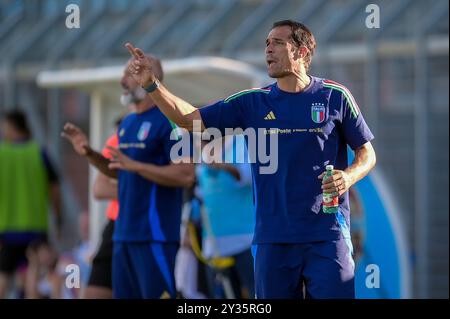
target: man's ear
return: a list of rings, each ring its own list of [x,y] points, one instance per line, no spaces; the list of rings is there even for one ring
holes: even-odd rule
[[[303,59],[306,58],[306,57],[308,53],[308,49],[306,47],[302,46],[298,49],[299,58]]]
[[[293,55],[295,60],[304,59],[307,55],[308,51],[307,48],[302,46],[303,47],[296,48],[298,47],[294,47],[293,51],[294,49]]]

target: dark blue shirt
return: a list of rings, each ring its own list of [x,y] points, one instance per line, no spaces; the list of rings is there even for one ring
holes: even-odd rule
[[[353,97],[345,87],[332,81],[311,77],[311,84],[300,93],[290,93],[280,90],[276,83],[265,88],[242,91],[214,104],[200,110],[202,119],[206,128],[215,127],[225,133],[225,128],[260,129],[265,133],[256,137],[257,144],[264,138],[268,144],[271,133],[278,135],[278,167],[274,174],[261,174],[260,169],[263,165],[254,151],[252,158],[257,160],[252,164],[253,190],[256,213],[256,221],[254,243],[298,243],[337,239],[343,237],[336,215],[322,213],[322,199],[321,182],[317,177],[324,171],[327,164],[334,165],[335,169],[343,170],[348,166],[347,145],[355,149],[374,139]],[[339,198],[340,208],[345,217],[347,225],[351,225],[348,192]],[[248,145],[250,155],[252,155],[252,146]]]
[[[114,241],[139,242],[144,241],[179,242],[182,199],[182,188],[166,187],[152,182],[137,173],[120,170],[118,177],[119,215],[115,224]],[[120,150],[129,157],[138,161],[162,166],[170,164],[170,149],[178,140],[171,140],[170,136],[173,126],[156,106],[140,114],[134,113],[129,115],[123,119],[118,129]]]

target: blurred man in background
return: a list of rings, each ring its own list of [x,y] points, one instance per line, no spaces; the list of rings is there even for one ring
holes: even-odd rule
[[[126,92],[135,96],[136,112],[129,115],[122,120],[118,130],[119,149],[108,148],[114,160],[110,161],[90,147],[86,136],[79,128],[69,123],[65,125],[63,134],[72,144],[77,153],[84,156],[106,176],[118,179],[119,216],[115,224],[112,274],[113,292],[114,298],[159,298],[163,296],[176,297],[174,273],[175,259],[180,239],[180,231],[182,196],[182,187],[188,187],[193,183],[195,176],[193,165],[184,163],[174,164],[169,156],[172,147],[177,141],[170,138],[173,126],[156,106],[154,102],[131,76],[127,67],[120,83]],[[159,60],[152,58],[158,79],[162,80],[163,74]]]
[[[3,140],[0,144],[0,298],[5,298],[7,293],[10,280],[18,267],[26,262],[26,250],[29,244],[34,241],[47,239],[49,227],[48,219],[49,198],[51,202],[55,219],[57,236],[59,238],[62,221],[61,202],[58,176],[48,156],[47,152],[34,141],[25,114],[20,111],[9,111],[3,117],[1,123],[1,135]]]

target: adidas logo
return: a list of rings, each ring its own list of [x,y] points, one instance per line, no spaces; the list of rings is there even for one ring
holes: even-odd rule
[[[276,118],[273,112],[274,111],[270,111],[266,116],[264,119],[265,120],[275,120]]]
[[[169,293],[165,290],[162,294],[161,293],[160,299],[171,299],[171,297]]]

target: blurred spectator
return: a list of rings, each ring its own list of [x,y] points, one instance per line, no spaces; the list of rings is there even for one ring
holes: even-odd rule
[[[60,291],[57,298],[70,299],[78,299],[85,295],[85,291],[87,287],[91,271],[91,260],[94,252],[89,240],[89,216],[88,212],[82,212],[79,217],[79,231],[81,240],[78,246],[75,247],[71,250],[62,254],[58,261],[57,272],[60,279],[60,283],[59,287]],[[77,266],[77,272],[76,274],[78,277],[74,279],[79,283],[79,287],[69,287],[66,285],[66,281],[69,275],[74,274],[68,266]]]
[[[27,249],[28,266],[26,271],[25,292],[25,297],[29,299],[79,299],[86,286],[90,271],[90,261],[92,254],[89,242],[89,217],[87,212],[80,213],[79,224],[79,230],[81,238],[80,244],[73,249],[63,253],[59,256],[46,240],[32,242]],[[72,287],[67,284],[68,280],[76,284]],[[76,266],[76,271],[72,268],[68,268],[68,266]],[[73,275],[73,280],[68,276]]]
[[[33,140],[25,114],[20,111],[15,110],[6,113],[1,122],[1,135],[3,139],[0,143],[0,298],[6,298],[11,279],[17,268],[27,262],[25,255],[27,248],[31,242],[46,240],[48,229],[48,209],[50,197],[55,217],[57,237],[59,238],[61,222],[61,205],[59,183],[57,174],[45,150]]]
[[[199,230],[200,222],[200,203],[194,194],[194,186],[188,192],[188,199],[183,205],[181,229],[180,230],[180,247],[177,254],[175,268],[176,288],[182,298],[191,299],[203,299],[207,298],[206,294],[202,291],[202,283],[205,282],[202,270],[204,269],[205,265],[199,262],[199,260],[194,252],[193,247],[199,241],[198,238],[193,239],[192,236],[198,234],[199,232],[193,234],[189,230],[189,225]],[[191,242],[195,239],[196,243]]]
[[[56,252],[51,247],[47,241],[43,240],[38,240],[31,243],[27,248],[26,254],[28,261],[28,265],[26,273],[25,288],[25,297],[28,299],[55,299],[60,298],[61,292],[61,277],[58,275],[57,268],[58,257]]]
[[[203,243],[202,248],[204,256],[209,259],[213,258],[232,257],[234,262],[233,266],[220,270],[209,266],[210,289],[214,298],[254,298],[254,284],[253,261],[251,253],[251,246],[255,222],[252,198],[251,171],[243,135],[223,139],[223,157],[221,163],[202,164],[197,167],[197,176],[201,195],[204,205],[204,213],[202,217],[203,227]],[[227,280],[231,281],[232,291],[227,286]]]

